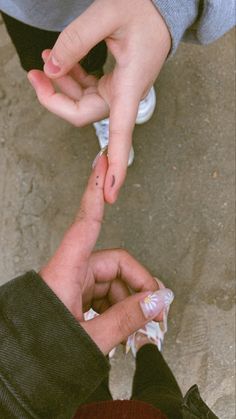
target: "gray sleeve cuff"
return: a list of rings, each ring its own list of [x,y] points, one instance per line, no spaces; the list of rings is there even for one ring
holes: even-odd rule
[[[0,324],[0,387],[4,385],[14,402],[17,408],[21,406],[28,412],[30,417],[71,418],[77,407],[87,399],[109,373],[109,363],[99,349],[76,320],[45,283],[39,275],[32,271],[21,277],[15,279],[0,287],[0,305],[1,309]],[[0,395],[0,407],[2,401]]]
[[[180,0],[176,1],[170,0],[152,0],[152,1],[165,21],[171,35],[172,41],[172,47],[170,53],[170,55],[174,54],[187,29],[195,22],[198,16],[199,0]]]
[[[181,40],[202,44],[208,44],[214,41],[223,35],[235,25],[236,18],[235,7],[235,0],[202,0],[152,0],[152,1],[165,21],[172,38],[172,48],[170,52],[170,55],[174,54]]]
[[[197,31],[196,36],[200,44],[208,44],[214,41],[225,34],[229,30],[235,25],[236,21],[236,5],[235,0],[221,0],[207,1],[205,0],[202,10],[201,17],[198,22],[197,27]]]

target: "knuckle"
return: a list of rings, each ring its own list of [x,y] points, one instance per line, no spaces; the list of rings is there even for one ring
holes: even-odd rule
[[[87,219],[87,215],[86,211],[83,206],[81,206],[77,214],[76,213],[76,217],[75,221],[78,222],[80,222],[85,220]]]
[[[121,336],[124,338],[128,337],[133,330],[134,320],[134,315],[129,311],[125,305],[125,304],[120,303],[121,305],[121,313],[123,314],[118,315],[116,320],[117,326],[117,330],[120,336]]]
[[[127,250],[122,248],[123,249],[119,248],[121,249],[117,249],[117,253],[120,260],[124,261],[128,261],[130,256]]]
[[[65,28],[61,35],[59,39],[59,41],[62,46],[64,50],[69,56],[74,57],[76,51],[82,51],[83,49],[83,42],[81,37],[77,29],[72,26],[68,26],[70,27]]]
[[[93,215],[93,214],[88,211],[84,205],[82,205],[79,210],[76,216],[75,222],[83,222],[93,224],[98,224],[100,225],[102,221],[102,219],[101,217],[97,217]]]

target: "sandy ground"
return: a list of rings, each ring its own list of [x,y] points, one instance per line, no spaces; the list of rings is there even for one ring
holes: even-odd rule
[[[147,124],[137,127],[134,134],[135,163],[129,170],[127,180],[117,203],[107,209],[98,248],[122,246],[126,248],[175,291],[176,298],[170,313],[169,332],[165,342],[164,355],[173,369],[184,392],[193,384],[197,382],[205,399],[221,419],[234,419],[234,241],[234,115],[234,35],[232,31],[215,44],[205,47],[182,45],[176,56],[167,63],[156,84],[158,104],[154,117]],[[92,127],[78,129],[50,114],[40,106],[20,67],[17,57],[2,23],[0,29],[0,229],[1,252],[0,257],[1,283],[31,268],[37,269],[49,258],[76,212],[90,169],[91,162],[98,151],[98,144]],[[129,396],[134,364],[132,356],[125,357],[120,348],[112,362],[111,386],[114,396],[123,398]]]

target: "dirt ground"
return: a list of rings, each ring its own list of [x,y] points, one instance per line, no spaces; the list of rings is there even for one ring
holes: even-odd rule
[[[167,62],[156,84],[158,104],[154,117],[145,125],[136,127],[134,135],[135,162],[128,172],[127,180],[117,203],[112,208],[108,206],[98,247],[125,247],[171,288],[176,296],[169,318],[169,332],[165,340],[164,355],[175,373],[184,393],[193,383],[198,383],[203,397],[221,419],[235,418],[234,389],[234,331],[235,297],[234,280],[234,172],[235,168],[234,147],[235,130],[234,81],[234,33],[230,32],[215,44],[205,47],[183,44],[174,58]],[[37,269],[50,257],[76,212],[94,158],[99,149],[92,126],[81,129],[76,128],[52,115],[40,106],[20,66],[15,52],[1,22],[0,29],[0,237],[1,244],[0,275],[2,283],[29,269]],[[131,355],[125,357],[120,347],[112,361],[111,387],[114,396],[124,398],[129,395],[134,365]]]

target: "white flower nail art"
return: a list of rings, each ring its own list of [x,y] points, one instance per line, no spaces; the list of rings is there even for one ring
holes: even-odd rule
[[[174,295],[172,291],[171,290],[167,290],[169,291],[165,294],[164,298],[164,302],[165,306],[169,306],[172,302],[174,298]]]
[[[163,289],[146,296],[142,302],[140,302],[140,305],[143,312],[146,318],[150,318],[155,316],[159,314],[165,307],[169,307],[169,306],[173,300],[174,296],[174,295],[171,290],[167,289]]]

